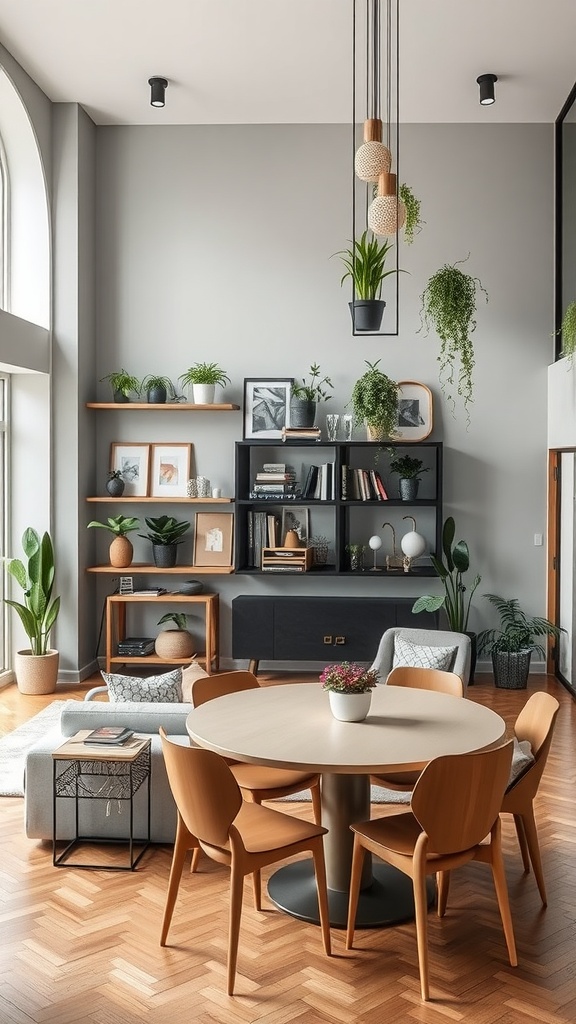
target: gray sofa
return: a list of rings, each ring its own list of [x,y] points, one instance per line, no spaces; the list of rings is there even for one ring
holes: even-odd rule
[[[25,831],[28,838],[51,840],[53,832],[53,766],[52,751],[81,729],[91,729],[108,724],[127,726],[139,734],[151,736],[151,838],[153,842],[170,843],[174,841],[176,825],[176,810],[166,774],[158,729],[161,725],[172,739],[187,744],[186,718],[191,709],[191,704],[149,703],[129,703],[115,704],[67,700],[63,708],[60,723],[49,731],[28,753],[25,770]],[[128,835],[129,802],[121,801],[119,814],[117,801],[111,802],[110,813],[106,816],[107,800],[85,799],[80,801],[80,833],[85,836],[101,836],[120,837]],[[74,799],[59,798],[57,812],[58,838],[68,839],[74,836]],[[145,834],[146,789],[143,785],[134,797],[134,835],[140,837]]]

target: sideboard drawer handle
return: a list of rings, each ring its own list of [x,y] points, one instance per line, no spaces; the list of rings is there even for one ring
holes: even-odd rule
[[[336,636],[335,640],[335,644],[338,645],[344,645],[346,641],[346,637],[344,636]]]
[[[331,645],[333,642],[333,637],[330,635],[325,635],[323,639],[324,644],[327,645]]]

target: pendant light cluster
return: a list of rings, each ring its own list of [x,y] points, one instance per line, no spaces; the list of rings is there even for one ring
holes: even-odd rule
[[[393,67],[396,71],[396,105],[397,100],[398,50],[398,0],[367,0],[367,80],[366,89],[368,116],[364,123],[364,141],[355,154],[354,166],[357,177],[367,183],[377,183],[377,192],[368,205],[367,216],[368,227],[375,235],[384,236],[394,235],[405,225],[406,209],[398,194],[397,174],[391,171],[393,161],[391,140],[392,118]],[[381,67],[382,37],[381,10],[383,6],[386,12],[385,40],[386,62],[386,124],[382,119],[382,80]],[[395,51],[393,55],[393,26],[395,26]]]

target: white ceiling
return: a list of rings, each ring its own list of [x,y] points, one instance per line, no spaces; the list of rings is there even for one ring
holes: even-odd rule
[[[97,124],[324,123],[351,121],[351,0],[0,0],[0,41],[53,101],[80,102]],[[576,79],[576,0],[400,0],[400,120],[406,122],[553,122]],[[481,108],[475,78],[485,72],[498,74],[495,105]],[[156,74],[169,79],[165,109],[150,107],[148,77]]]

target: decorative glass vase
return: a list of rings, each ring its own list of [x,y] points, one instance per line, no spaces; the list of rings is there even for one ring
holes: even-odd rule
[[[363,721],[368,715],[370,708],[372,695],[371,690],[361,693],[342,693],[328,690],[331,713],[337,720],[347,722],[356,722]]]

